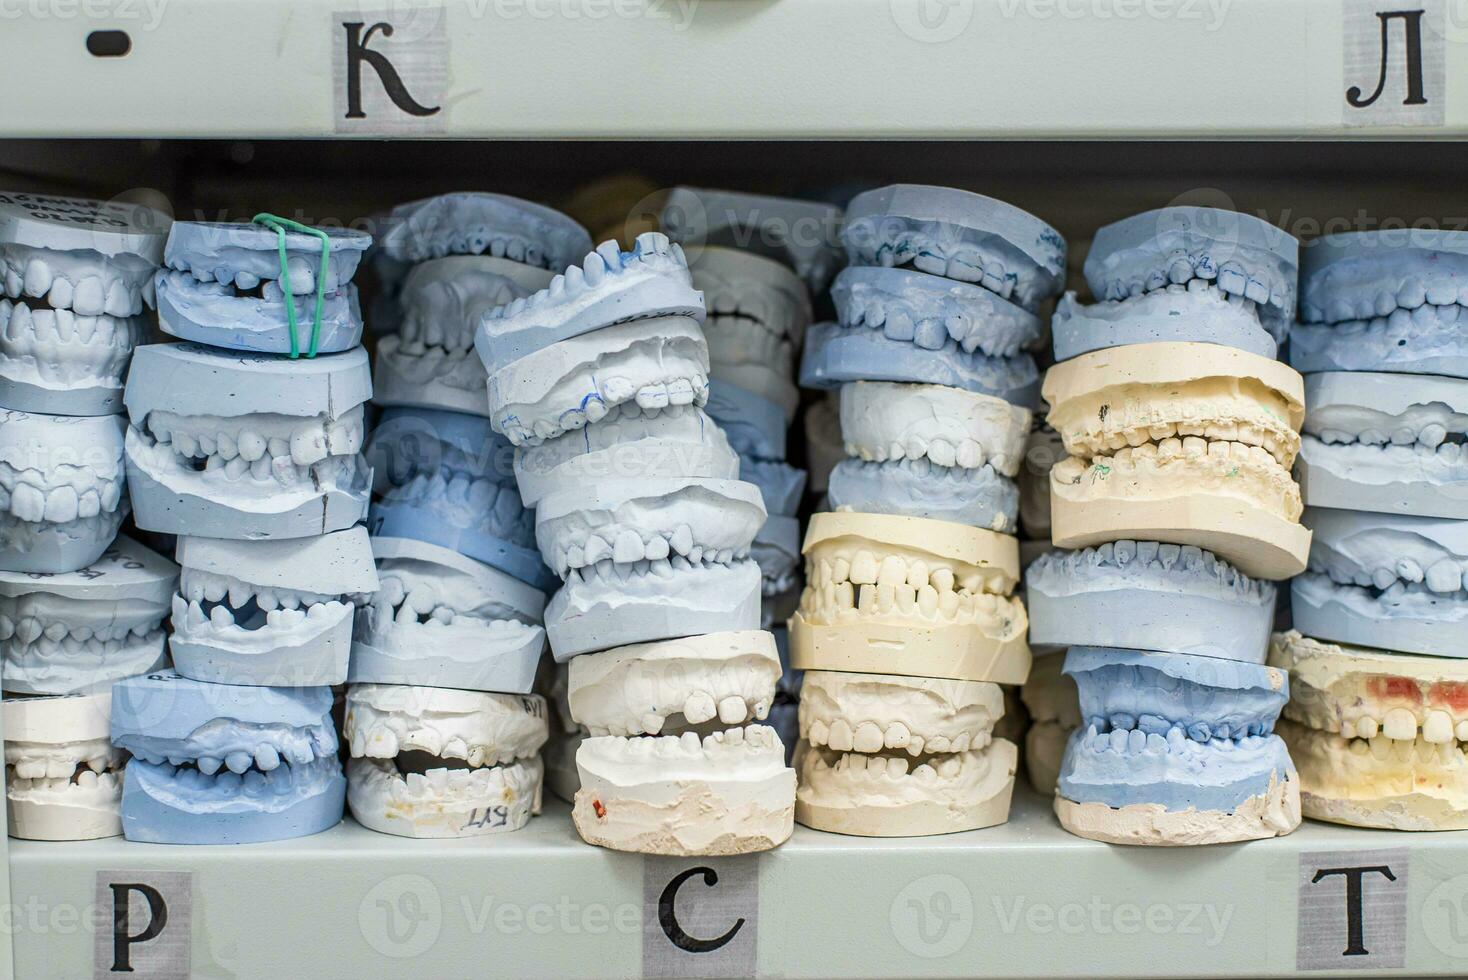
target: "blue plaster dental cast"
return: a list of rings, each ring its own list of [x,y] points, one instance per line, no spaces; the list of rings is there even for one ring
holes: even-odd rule
[[[170,220],[165,214],[139,204],[119,201],[102,202],[36,194],[0,192],[0,405],[17,410],[63,415],[105,415],[121,413],[123,383],[132,349],[146,338],[148,326],[142,315],[145,300],[151,299],[153,271],[161,260]]]
[[[476,330],[475,347],[487,370],[491,422],[516,446],[537,444],[603,419],[611,408],[634,400],[644,410],[704,404],[708,397],[708,350],[700,326],[704,313],[701,295],[693,288],[682,249],[657,232],[639,235],[630,252],[621,252],[615,242],[606,242],[554,279],[546,289],[485,314]]]
[[[1297,271],[1300,261],[1299,240],[1263,219],[1236,211],[1194,206],[1174,206],[1143,212],[1097,230],[1084,267],[1085,278],[1099,304],[1079,310],[1084,319],[1064,327],[1057,312],[1056,355],[1058,361],[1098,348],[1156,341],[1221,343],[1272,358],[1295,316]],[[1067,308],[1067,317],[1079,311]]]
[[[122,462],[123,420],[118,416],[70,417],[0,410],[0,570],[31,573],[72,573],[97,561],[112,542],[129,508]]]
[[[848,203],[841,237],[852,266],[912,267],[924,273],[977,284],[1033,313],[1046,298],[1060,292],[1066,265],[1066,242],[1054,228],[1019,208],[985,196],[951,188],[906,184],[897,184],[859,194]]]
[[[350,527],[366,514],[371,475],[360,453],[364,435],[364,405],[372,391],[365,349],[293,360],[266,355],[239,355],[190,343],[143,346],[135,353],[125,397],[131,423],[125,435],[129,485],[138,527],[165,533],[246,539],[304,537]]]
[[[831,510],[865,513],[904,514],[1015,534],[1020,496],[1016,484],[987,465],[976,469],[938,466],[926,458],[881,462],[849,458],[838,463],[830,474],[827,502]]]
[[[756,535],[751,550],[751,556],[760,568],[762,579],[761,591],[764,601],[762,605],[762,628],[769,629],[776,622],[783,622],[795,611],[799,598],[801,552],[800,554],[800,523],[795,517],[769,516]]]
[[[1196,547],[1145,541],[1122,540],[1076,551],[1052,551],[1041,556],[1025,571],[1031,645],[1124,647],[1212,657],[1257,664],[1264,663],[1274,616],[1276,589],[1273,583],[1250,579],[1213,554]]]
[[[1077,684],[1083,726],[1072,735],[1062,763],[1055,806],[1063,827],[1079,836],[1115,843],[1172,846],[1216,843],[1272,837],[1293,832],[1301,820],[1299,780],[1284,744],[1271,730],[1288,698],[1287,674],[1276,668],[1215,658],[1098,647],[1073,647],[1063,669]]]
[[[1292,582],[1292,611],[1295,627],[1308,636],[1367,647],[1445,657],[1468,657],[1465,629],[1468,622],[1468,591],[1463,580],[1468,568],[1468,523],[1436,518],[1366,513],[1311,507],[1303,517],[1314,533],[1308,571]]]
[[[181,567],[179,594],[172,599],[173,634],[169,643],[175,670],[184,677],[213,683],[276,687],[310,687],[342,683],[346,681],[354,611],[352,596],[369,596],[379,586],[366,529],[355,527],[309,538],[245,541],[179,537],[176,557]]]
[[[507,195],[477,192],[453,192],[394,206],[383,221],[384,229],[377,243],[383,255],[396,263],[410,265],[453,255],[485,255],[555,272],[569,266],[593,247],[586,230],[572,219],[548,207]]]
[[[166,662],[163,622],[179,575],[176,565],[125,536],[119,536],[98,561],[74,573],[54,574],[0,572],[0,653],[3,657],[3,689],[6,693],[52,695],[108,691],[115,680],[156,669]]]
[[[842,221],[842,209],[822,202],[756,195],[723,190],[681,186],[673,188],[666,197],[659,219],[663,232],[689,250],[730,246],[778,261],[792,269],[815,295],[823,292],[844,261],[838,234]]]
[[[126,767],[122,803],[123,834],[128,840],[180,844],[239,844],[301,837],[327,830],[341,821],[347,785],[337,756],[338,742],[330,712],[332,697],[330,687],[294,689],[200,683],[165,671],[119,681],[112,690],[111,742],[134,756]]]
[[[1468,432],[1468,379],[1368,372],[1325,372],[1305,376],[1307,411],[1297,469],[1305,505],[1468,520],[1468,454],[1463,451]]]
[[[793,467],[781,460],[770,460],[741,456],[739,460],[739,478],[758,486],[767,511],[771,516],[794,517],[799,507],[807,482],[807,471]]]
[[[563,661],[582,653],[635,643],[708,633],[757,628],[760,618],[761,574],[749,551],[767,515],[757,486],[739,481],[687,478],[651,480],[607,480],[547,497],[537,507],[536,537],[543,557],[566,582],[546,607],[546,628],[556,660]]]
[[[1291,363],[1301,371],[1378,371],[1468,378],[1468,232],[1413,229],[1333,234],[1313,241],[1302,253],[1300,322],[1291,332]]]
[[[173,224],[164,257],[166,267],[156,274],[155,285],[159,324],[166,333],[181,339],[236,350],[278,354],[343,352],[359,345],[363,330],[356,288],[350,281],[372,237],[363,232],[342,229],[284,230],[284,260],[281,256],[281,235],[264,223],[179,222]]]
[[[742,457],[783,461],[786,456],[786,416],[779,405],[736,385],[713,379],[709,385],[709,397],[705,410],[723,431],[733,449]]]
[[[351,683],[410,685],[529,694],[546,641],[542,622],[545,594],[498,570],[446,548],[408,538],[374,537],[371,542],[381,584],[374,597],[358,606],[349,677]]]
[[[493,431],[487,418],[452,412],[402,408],[385,410],[367,448],[380,494],[370,509],[369,524],[374,535],[415,539],[456,551],[543,590],[555,584],[534,547],[534,511],[524,506],[513,475],[513,449],[505,439]]]

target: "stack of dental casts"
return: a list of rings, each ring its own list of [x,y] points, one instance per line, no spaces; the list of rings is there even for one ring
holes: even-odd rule
[[[514,468],[524,505],[535,508],[535,537],[541,556],[563,583],[544,609],[545,630],[557,663],[567,663],[566,692],[570,718],[589,733],[576,750],[577,781],[572,817],[583,840],[616,849],[665,854],[735,854],[768,849],[786,840],[792,829],[794,778],[773,729],[749,722],[767,717],[781,668],[772,635],[760,630],[761,572],[749,554],[767,512],[757,485],[739,480],[739,459],[703,407],[709,399],[709,355],[703,332],[704,301],[693,287],[683,250],[661,233],[643,233],[627,252],[609,241],[551,280],[546,289],[484,314],[477,329],[476,348],[485,365],[490,423],[517,448]]]
[[[1280,726],[1298,765],[1305,816],[1352,825],[1411,830],[1468,828],[1468,720],[1463,693],[1468,682],[1468,472],[1468,355],[1463,328],[1468,322],[1468,233],[1407,230],[1329,235],[1310,244],[1303,254],[1300,321],[1291,334],[1291,362],[1305,374],[1307,409],[1299,468],[1308,524],[1314,532],[1308,570],[1292,582],[1293,631],[1275,636],[1270,662],[1293,673],[1296,691]]]
[[[523,504],[514,476],[512,444],[490,426],[485,367],[472,348],[479,317],[551,283],[553,274],[590,248],[590,239],[576,222],[540,205],[498,194],[455,193],[402,205],[390,213],[376,263],[399,269],[396,334],[378,340],[374,401],[383,407],[368,450],[376,481],[369,522],[380,581],[379,592],[358,608],[344,733],[350,754],[348,803],[356,820],[371,829],[411,837],[463,837],[520,830],[541,807],[543,768],[539,753],[550,732],[546,701],[532,690],[546,641],[542,621],[547,593],[556,582],[536,551],[534,511]]]
[[[1062,287],[1066,243],[1048,224],[1003,202],[953,189],[898,184],[859,195],[848,204],[842,237],[850,263],[831,287],[838,322],[813,327],[802,366],[802,385],[839,390],[839,435],[846,456],[831,470],[826,497],[829,512],[814,515],[804,541],[806,584],[790,626],[792,665],[805,670],[799,714],[797,821],[817,829],[872,836],[914,836],[974,829],[1006,821],[1017,764],[1016,745],[993,734],[1005,704],[1000,684],[1022,684],[1030,668],[1024,604],[1012,595],[1019,579],[1018,476],[1038,391],[1037,368],[1028,351],[1043,339],[1038,308]]]
[[[363,233],[271,223],[175,222],[154,285],[160,328],[181,342],[140,346],[133,357],[123,398],[129,417],[125,448],[134,520],[141,530],[177,536],[178,588],[171,598],[170,670],[158,669],[113,685],[112,742],[129,753],[122,803],[122,830],[127,839],[180,843],[236,843],[297,837],[330,828],[341,819],[346,789],[330,714],[331,686],[346,682],[356,596],[373,594],[378,583],[365,527],[371,473],[361,455],[371,386],[356,292],[350,280],[371,238]]]
[[[1291,476],[1305,406],[1301,376],[1274,359],[1282,329],[1293,319],[1298,246],[1293,238],[1255,218],[1211,209],[1174,207],[1139,215],[1099,230],[1085,264],[1085,276],[1099,302],[1080,306],[1069,293],[1058,305],[1053,328],[1056,361],[1044,382],[1049,421],[1070,455],[1050,470],[1051,535],[1060,550],[1039,557],[1026,573],[1032,644],[1068,649],[1062,670],[1077,687],[1079,716],[1059,762],[1055,807],[1063,827],[1077,835],[1115,843],[1186,846],[1289,834],[1300,822],[1300,780],[1274,724],[1288,696],[1287,674],[1265,664],[1276,596],[1274,583],[1302,571],[1311,535],[1299,525],[1300,493]],[[1054,740],[1049,733],[1034,740],[1037,770],[1053,766]]]

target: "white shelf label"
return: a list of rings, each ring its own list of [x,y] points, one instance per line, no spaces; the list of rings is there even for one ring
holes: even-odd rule
[[[191,974],[192,872],[176,871],[103,870],[95,874],[95,900],[104,928],[97,929],[94,940],[93,979],[98,980],[126,977],[136,980],[188,980]]]
[[[1402,968],[1405,960],[1409,850],[1405,848],[1369,850],[1302,852],[1299,859],[1296,954],[1298,970],[1369,970]]]
[[[686,858],[648,857],[644,859],[642,973],[646,977],[732,978],[753,977],[756,971],[758,918],[758,855],[721,858]]]
[[[428,134],[446,131],[444,106],[448,79],[449,39],[446,8],[411,1],[388,10],[376,11],[361,8],[333,13],[329,26],[332,61],[334,131],[340,134],[361,135]]]
[[[1343,0],[1343,67],[1342,122],[1349,127],[1441,127],[1445,121],[1445,29],[1444,0]]]

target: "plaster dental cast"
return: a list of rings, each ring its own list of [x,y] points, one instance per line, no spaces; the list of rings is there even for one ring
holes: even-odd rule
[[[1273,359],[1281,332],[1293,316],[1297,242],[1256,218],[1186,206],[1141,214],[1098,231],[1084,271],[1098,303],[1083,307],[1068,295],[1055,316],[1056,365],[1044,380],[1050,422],[1070,456],[1050,469],[1051,535],[1064,550],[1040,556],[1028,569],[1032,642],[1069,649],[1062,668],[1078,688],[1080,724],[1068,740],[1058,774],[1055,808],[1063,827],[1077,835],[1115,843],[1178,846],[1256,839],[1290,833],[1301,822],[1300,780],[1283,742],[1272,729],[1289,692],[1286,672],[1264,665],[1277,592],[1274,582],[1303,570],[1311,534],[1299,525],[1300,494],[1290,475],[1305,411],[1301,377]]]
[[[682,250],[659,233],[645,233],[627,253],[606,242],[539,293],[483,316],[475,345],[486,365],[491,423],[521,449],[516,466],[523,496],[536,507],[536,539],[543,559],[565,582],[545,608],[546,631],[556,661],[570,663],[567,690],[572,719],[592,731],[575,752],[578,782],[572,817],[584,840],[617,849],[666,854],[733,854],[769,849],[790,836],[795,779],[773,730],[749,722],[766,717],[780,668],[772,635],[760,631],[761,573],[749,553],[767,512],[758,486],[737,480],[738,458],[699,408],[708,398],[708,351],[701,328],[704,298],[693,287]],[[701,658],[720,662],[728,644],[768,665],[745,681],[726,676],[691,702],[692,716],[675,720],[673,732],[649,709],[596,708],[598,697],[616,697],[617,691],[583,692],[583,680],[622,666],[641,675],[675,669],[695,672]],[[658,451],[663,440],[695,448],[691,454],[673,454],[672,469],[635,472],[642,463],[670,455]],[[595,453],[634,472],[590,480],[581,478]]]
[[[1348,824],[1405,830],[1468,828],[1468,781],[1463,774],[1458,702],[1467,598],[1463,578],[1468,568],[1468,474],[1461,461],[1468,371],[1459,330],[1468,300],[1464,279],[1468,233],[1405,230],[1325,236],[1304,251],[1301,284],[1301,321],[1291,334],[1291,359],[1306,375],[1307,413],[1299,466],[1305,503],[1304,522],[1315,531],[1307,571],[1292,582],[1293,632],[1276,636],[1269,661],[1295,674],[1297,694],[1281,726],[1300,770],[1303,810],[1308,817]]]
[[[915,836],[981,828],[1006,821],[1019,756],[1013,743],[993,733],[1005,710],[1001,683],[1022,684],[1030,669],[1024,605],[1011,594],[1018,583],[1018,476],[1037,392],[1037,370],[1029,352],[1042,338],[1038,307],[1060,289],[1065,241],[1041,220],[1000,201],[949,188],[897,185],[860,194],[850,202],[842,238],[850,263],[831,288],[838,321],[812,330],[802,368],[803,385],[839,389],[839,436],[846,456],[829,473],[826,513],[814,515],[805,539],[806,587],[791,623],[791,664],[805,670],[799,713],[797,820],[816,829],[871,836]]]

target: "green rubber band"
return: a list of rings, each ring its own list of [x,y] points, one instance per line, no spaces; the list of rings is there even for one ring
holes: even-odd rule
[[[252,218],[252,223],[259,224],[277,232],[281,283],[290,334],[290,358],[295,359],[300,357],[297,322],[293,296],[291,292],[287,258],[286,231],[291,230],[317,237],[322,243],[320,270],[317,276],[316,298],[309,347],[305,356],[312,359],[316,356],[324,305],[325,288],[330,260],[330,240],[327,232],[270,213],[260,213]]]

